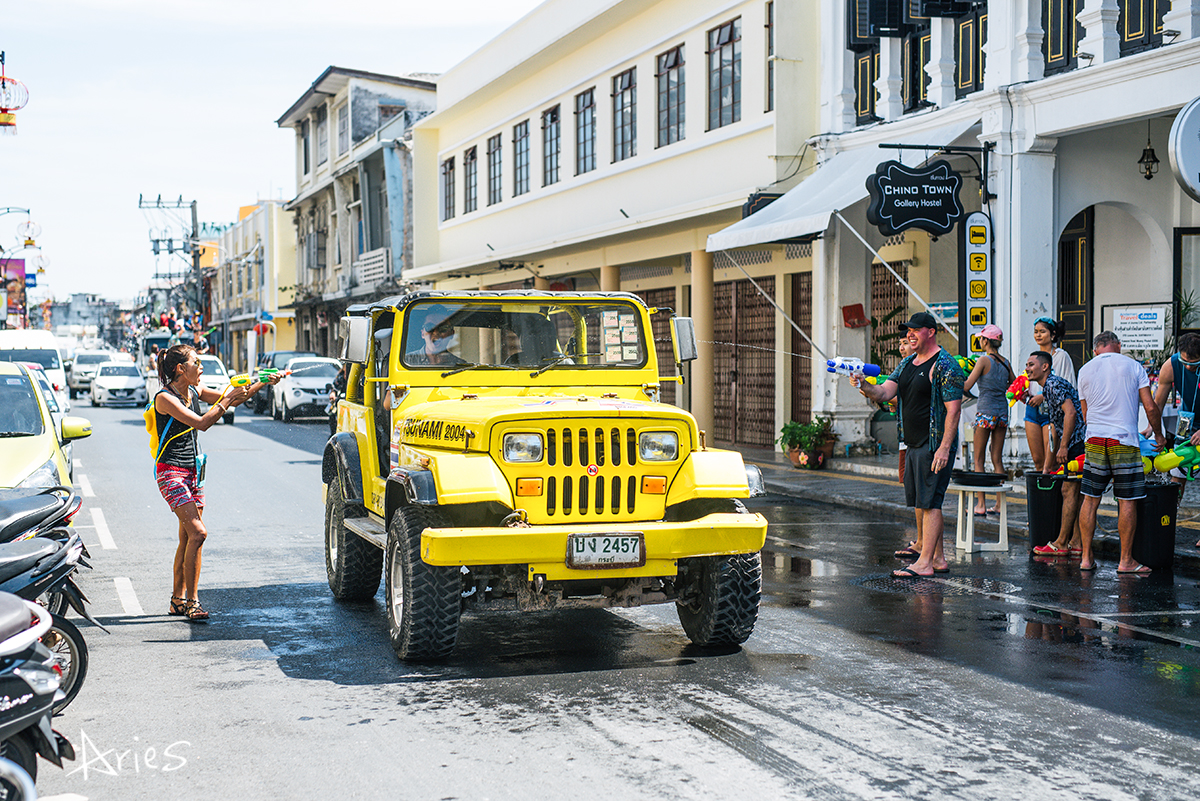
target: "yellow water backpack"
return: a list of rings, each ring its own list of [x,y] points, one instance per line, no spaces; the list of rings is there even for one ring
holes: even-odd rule
[[[167,415],[167,424],[163,432],[157,431],[157,418],[154,404],[157,394],[149,402],[143,414],[146,430],[149,435],[149,447],[157,465],[167,445],[173,440],[188,433],[193,429],[178,422],[171,416]],[[166,435],[171,432],[173,424],[181,430],[168,437]]]

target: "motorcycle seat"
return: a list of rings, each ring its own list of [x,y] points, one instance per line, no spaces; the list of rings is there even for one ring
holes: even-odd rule
[[[55,553],[63,547],[61,543],[51,539],[39,537],[35,537],[21,541],[0,544],[0,582],[6,581],[36,566],[42,559]]]
[[[64,499],[54,494],[40,494],[28,497],[6,500],[0,503],[0,542],[6,542],[43,521],[62,508]]]
[[[0,641],[6,640],[31,627],[32,616],[29,609],[21,599],[14,595],[7,593],[0,593]]]

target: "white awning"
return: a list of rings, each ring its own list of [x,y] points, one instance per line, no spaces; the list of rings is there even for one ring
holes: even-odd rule
[[[821,165],[813,175],[758,212],[708,237],[706,250],[714,252],[815,234],[825,231],[835,210],[842,210],[867,197],[866,180],[880,162],[897,158],[897,151],[871,146],[838,153]],[[889,144],[924,144],[948,146],[976,124],[976,119],[957,122],[938,129],[886,139]],[[914,163],[924,163],[919,154]]]

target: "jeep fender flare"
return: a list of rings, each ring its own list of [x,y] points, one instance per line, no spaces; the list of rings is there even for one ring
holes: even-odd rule
[[[360,506],[364,504],[362,475],[357,438],[352,432],[339,432],[329,439],[324,450],[322,465],[322,482],[329,486],[335,477],[340,477],[346,503]]]
[[[404,465],[395,468],[389,473],[385,493],[385,519],[390,520],[393,513],[397,508],[408,505],[437,506],[438,500],[435,478],[430,470],[416,465]]]

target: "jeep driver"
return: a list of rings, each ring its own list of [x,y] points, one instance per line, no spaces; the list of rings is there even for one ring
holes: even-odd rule
[[[350,309],[340,323],[341,357],[350,367],[346,398],[337,405],[337,431],[325,448],[322,472],[326,498],[325,545],[329,586],[338,600],[372,599],[383,574],[390,639],[400,659],[419,661],[443,658],[453,650],[464,607],[527,610],[581,607],[626,607],[674,601],[685,633],[699,646],[740,644],[750,636],[757,617],[766,520],[745,510],[739,499],[761,491],[761,475],[737,453],[708,448],[691,414],[658,400],[660,380],[649,316],[669,310],[648,309],[638,296],[619,292],[430,292],[413,293]],[[687,318],[673,318],[672,337],[678,362],[694,357],[695,343]]]

